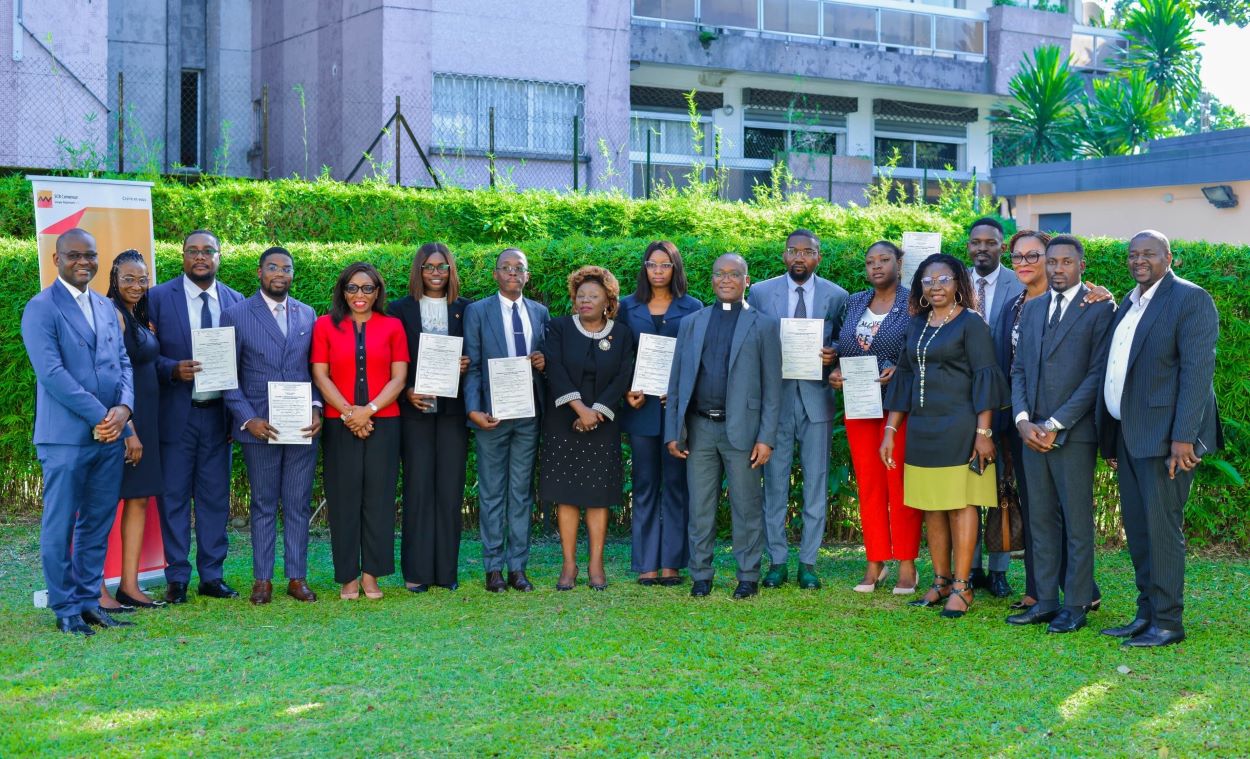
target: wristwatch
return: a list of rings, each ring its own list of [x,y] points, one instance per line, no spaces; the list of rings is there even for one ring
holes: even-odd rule
[[[1056,432],[1059,428],[1056,424],[1053,419],[1048,419],[1043,422],[1041,426],[1047,433]]]
[[[377,405],[373,402],[369,402],[367,405],[370,410],[375,414],[378,413],[379,409]]]
[[[992,438],[992,429],[988,428],[977,428],[976,433],[983,436],[987,438]]]

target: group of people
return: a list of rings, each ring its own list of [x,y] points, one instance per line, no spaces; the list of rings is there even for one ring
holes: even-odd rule
[[[798,586],[820,588],[816,563],[825,530],[829,453],[843,358],[875,356],[884,398],[882,418],[845,420],[868,562],[858,592],[880,588],[897,560],[896,595],[914,595],[923,524],[936,578],[913,604],[958,619],[972,606],[974,588],[1011,596],[1005,573],[1012,548],[983,526],[1017,503],[1023,516],[1026,589],[1007,622],[1062,633],[1080,629],[1102,598],[1093,577],[1093,476],[1098,452],[1118,471],[1122,512],[1139,593],[1134,621],[1102,631],[1140,647],[1182,640],[1183,508],[1200,457],[1221,444],[1212,380],[1219,320],[1208,293],[1174,274],[1168,238],[1148,230],[1130,240],[1127,265],[1136,285],[1117,311],[1108,290],[1083,284],[1084,247],[1076,237],[1020,231],[1005,243],[1001,223],[984,217],[968,227],[969,266],[948,254],[930,255],[902,282],[903,250],[889,241],[875,242],[863,255],[868,288],[853,295],[820,275],[821,241],[807,229],[791,233],[781,254],[786,273],[753,286],[743,257],[724,253],[709,272],[715,302],[707,306],[690,296],[682,255],[670,241],[655,241],[642,252],[634,293],[622,298],[617,277],[600,266],[582,266],[567,277],[572,314],[557,318],[523,293],[531,273],[524,251],[508,247],[493,263],[497,294],[472,303],[461,295],[455,256],[441,243],[424,244],[415,253],[405,296],[388,302],[383,276],[369,263],[352,263],[335,280],[329,313],[321,315],[289,295],[297,267],[291,252],[275,246],[259,256],[257,292],[247,298],[216,279],[222,245],[214,233],[196,229],[183,240],[183,275],[156,286],[140,254],[128,250],[114,259],[106,298],[89,290],[99,264],[93,236],[77,228],[58,237],[54,259],[59,278],[26,305],[21,328],[38,384],[34,439],[44,473],[43,566],[58,629],[70,634],[130,624],[113,614],[187,601],[193,509],[199,595],[227,599],[239,594],[224,581],[232,440],[240,442],[251,490],[254,605],[271,602],[279,511],[287,594],[304,603],[318,599],[306,580],[308,533],[319,446],[335,576],[341,600],[383,597],[379,579],[394,573],[395,498],[402,472],[400,570],[409,592],[456,588],[470,430],[474,438],[484,583],[490,592],[534,590],[527,571],[537,463],[539,498],[555,504],[564,560],[555,589],[576,587],[579,523],[587,524],[589,588],[607,588],[603,554],[610,510],[623,502],[622,434],[632,450],[632,568],[640,585],[679,586],[687,569],[695,597],[712,592],[716,506],[727,487],[739,600],[789,582],[788,520],[792,482],[801,482]],[[234,326],[238,388],[198,392],[192,330]],[[456,397],[425,396],[414,389],[423,333],[463,338]],[[823,321],[820,379],[783,378],[781,318]],[[269,382],[312,384],[305,445],[280,445],[268,406]],[[666,395],[631,390],[639,335],[677,339]],[[164,598],[146,596],[136,578],[146,508],[156,497],[167,566]],[[494,414],[494,359],[522,359],[536,414]],[[122,578],[113,595],[101,583],[107,537],[121,497]],[[982,572],[982,541],[993,550]]]

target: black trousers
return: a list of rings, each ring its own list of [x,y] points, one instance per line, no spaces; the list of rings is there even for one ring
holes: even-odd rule
[[[432,414],[404,413],[401,417],[403,478],[401,568],[405,582],[449,586],[457,582],[458,557],[462,525],[467,456],[468,430],[464,416],[453,414]]]
[[[400,419],[392,418],[373,419],[374,431],[364,440],[355,437],[339,419],[327,419],[323,431],[324,463],[324,484],[330,528],[335,581],[341,584],[353,581],[363,572],[379,577],[394,573],[394,541],[395,499],[399,471]]]

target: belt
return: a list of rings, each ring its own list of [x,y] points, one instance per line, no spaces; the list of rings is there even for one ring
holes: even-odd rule
[[[724,422],[726,419],[726,413],[724,409],[702,410],[696,409],[695,413],[700,416],[714,422]]]
[[[215,399],[201,400],[192,400],[191,403],[194,408],[213,408],[220,407],[223,403],[223,398],[213,398]]]

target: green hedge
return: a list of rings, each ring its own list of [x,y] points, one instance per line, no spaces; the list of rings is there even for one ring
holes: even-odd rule
[[[1250,545],[1250,533],[1246,525],[1250,494],[1221,469],[1250,473],[1250,462],[1241,420],[1250,418],[1250,384],[1244,368],[1250,363],[1250,299],[1242,284],[1250,279],[1250,247],[1177,242],[1177,272],[1209,289],[1221,310],[1221,335],[1216,384],[1230,448],[1220,457],[1226,463],[1202,467],[1187,516],[1190,537],[1196,542]],[[11,399],[0,413],[0,515],[31,514],[38,510],[38,471],[29,439],[34,407],[33,379],[19,335],[21,309],[38,288],[35,243],[26,239],[0,238],[0,287],[15,296],[7,301],[0,319],[0,377]],[[594,239],[583,236],[518,243],[529,255],[533,276],[527,293],[551,306],[555,313],[569,312],[565,275],[585,262],[604,265],[619,275],[624,292],[631,292],[641,253],[650,238],[666,236],[656,232],[641,238]],[[404,291],[412,247],[404,245],[290,243],[297,264],[293,294],[323,312],[328,308],[331,285],[343,264],[362,259],[376,263],[391,288],[387,295],[397,298]],[[784,231],[769,239],[704,238],[673,235],[686,260],[694,296],[711,300],[709,268],[715,257],[728,249],[742,252],[750,263],[751,275],[757,280],[780,274]],[[820,273],[852,291],[863,289],[862,251],[876,233],[865,235],[840,235],[826,240]],[[1124,263],[1124,243],[1102,239],[1088,241],[1089,279],[1109,287],[1121,297],[1132,285]],[[491,268],[500,244],[455,245],[465,295],[475,299],[494,292]],[[831,536],[852,537],[858,525],[844,441],[835,447],[831,487],[835,492]],[[265,244],[225,240],[220,279],[248,295],[255,290],[256,259]],[[1113,482],[1105,473],[1100,476],[1099,525],[1107,535],[1117,530]],[[159,280],[179,274],[181,258],[176,244],[159,243],[157,253]],[[235,505],[246,508],[245,480],[236,475]],[[957,240],[946,244],[949,251],[962,256]],[[471,512],[475,493],[470,472],[469,508]]]

